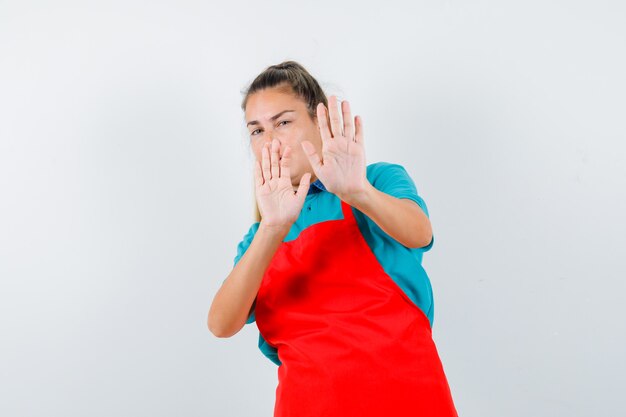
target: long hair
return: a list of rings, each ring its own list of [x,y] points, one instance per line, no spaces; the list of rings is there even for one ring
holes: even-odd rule
[[[318,103],[323,102],[326,107],[328,107],[328,101],[326,95],[315,78],[300,64],[294,61],[290,60],[278,64],[269,66],[258,75],[247,88],[241,92],[244,96],[241,105],[242,110],[245,112],[248,99],[251,95],[258,91],[269,88],[278,88],[294,94],[305,102],[309,116],[313,120],[316,116],[316,110]],[[257,204],[255,194],[254,203],[254,215],[256,223],[261,221],[261,215]]]

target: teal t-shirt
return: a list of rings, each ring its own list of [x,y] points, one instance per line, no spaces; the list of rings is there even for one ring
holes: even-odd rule
[[[352,207],[355,218],[362,234],[384,270],[422,311],[427,316],[432,328],[434,316],[434,300],[429,278],[422,265],[422,254],[432,248],[435,234],[427,246],[419,248],[409,248],[403,245],[383,231],[376,223],[356,208]],[[334,194],[327,191],[321,181],[318,179],[311,184],[300,214],[283,241],[289,241],[297,238],[302,230],[319,222],[344,218],[340,199]],[[418,194],[415,184],[402,165],[382,161],[369,164],[366,169],[366,177],[375,188],[397,198],[406,198],[415,201],[429,218],[428,210],[424,199]],[[256,232],[260,223],[254,222],[237,247],[237,253],[234,259],[234,267],[246,251]],[[275,363],[281,365],[276,349],[268,344],[259,333],[259,347],[263,354]],[[246,325],[255,321],[254,309],[247,320]]]

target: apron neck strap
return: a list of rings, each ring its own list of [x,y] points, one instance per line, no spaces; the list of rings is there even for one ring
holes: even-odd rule
[[[351,206],[342,200],[340,200],[343,216],[344,219],[351,222],[355,222],[353,211]]]

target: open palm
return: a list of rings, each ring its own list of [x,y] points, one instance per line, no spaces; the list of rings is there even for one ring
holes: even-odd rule
[[[288,230],[298,218],[308,191],[311,174],[307,172],[302,177],[297,190],[294,193],[290,175],[291,148],[286,146],[279,164],[279,143],[278,139],[273,139],[271,144],[265,144],[262,149],[262,162],[255,161],[255,186],[257,205],[264,225]]]
[[[342,101],[343,121],[343,127],[341,121],[336,97],[332,95],[329,101],[330,120],[331,132],[325,107],[321,102],[317,108],[317,116],[322,142],[322,157],[319,156],[311,142],[302,140],[302,146],[316,175],[324,185],[327,190],[337,195],[343,200],[364,191],[367,185],[366,170],[366,161],[363,141],[362,124],[360,116],[355,117],[355,125],[353,123],[348,101]]]

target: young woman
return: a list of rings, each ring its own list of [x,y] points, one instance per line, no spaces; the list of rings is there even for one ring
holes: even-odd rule
[[[429,279],[421,265],[422,256],[434,243],[427,207],[405,169],[396,163],[380,162],[366,165],[363,124],[359,115],[353,121],[349,103],[331,96],[329,101],[316,81],[299,63],[288,61],[267,68],[249,86],[242,104],[255,161],[256,220],[238,246],[233,268],[214,298],[207,318],[210,331],[218,337],[231,337],[247,323],[256,321],[259,332],[259,349],[279,367],[274,417],[368,416],[457,416],[444,370],[432,338],[433,300]]]

